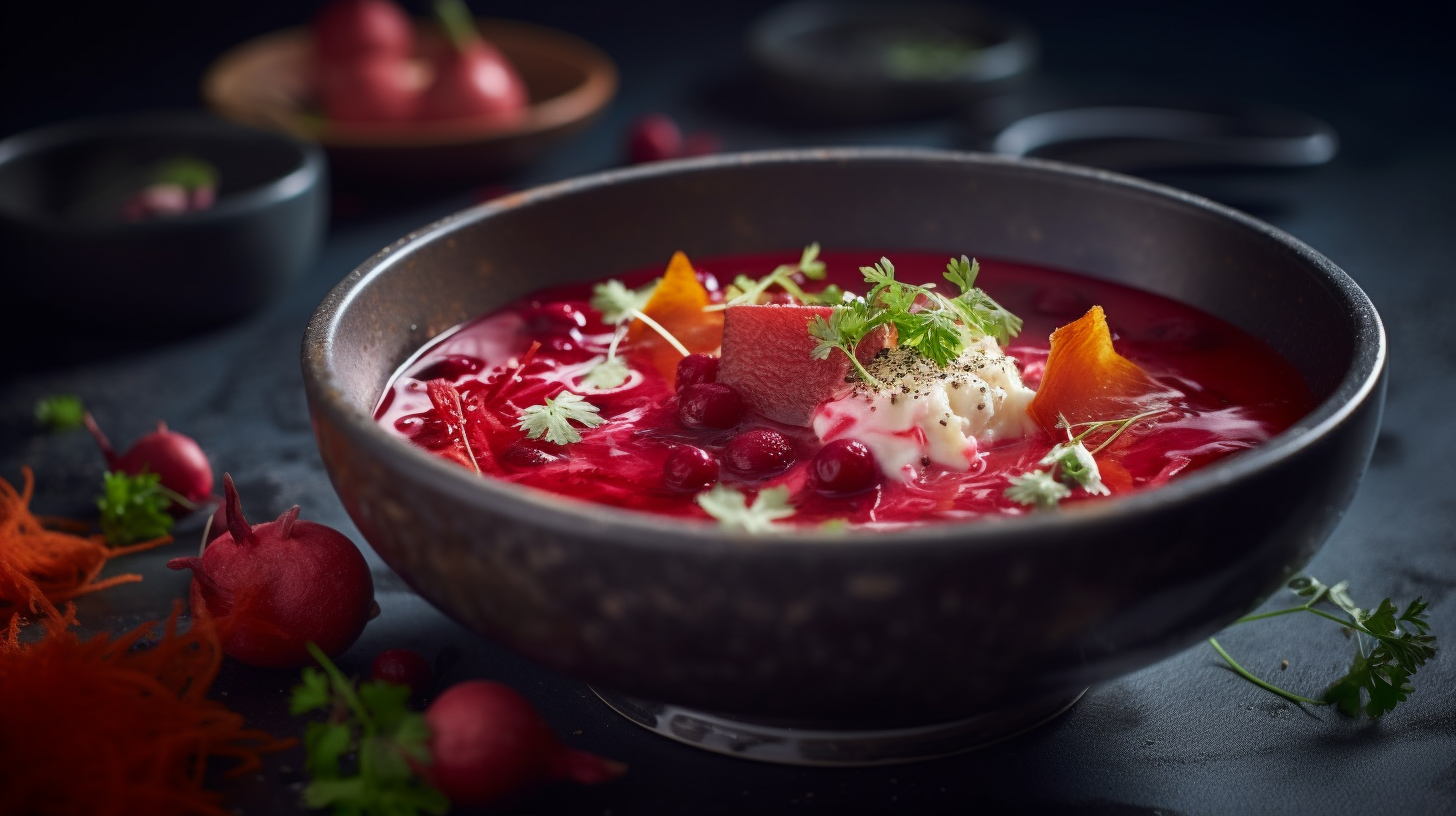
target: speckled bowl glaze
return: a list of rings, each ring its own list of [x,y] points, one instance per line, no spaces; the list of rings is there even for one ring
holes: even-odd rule
[[[425,598],[472,629],[559,671],[629,695],[738,716],[848,727],[897,727],[969,717],[993,708],[1064,694],[1152,663],[1215,631],[1262,599],[1303,564],[1331,532],[1357,488],[1376,435],[1383,401],[1386,341],[1378,315],[1358,286],[1324,256],[1266,224],[1203,199],[1137,180],[1065,165],[971,154],[899,149],[842,149],[728,155],[610,172],[537,188],[467,210],[407,236],[360,265],[321,303],[304,336],[303,370],[319,448],[346,509],[378,553]],[[391,374],[431,337],[539,287],[660,263],[678,248],[695,257],[797,248],[814,239],[835,249],[932,250],[1018,260],[1111,279],[1196,305],[1265,340],[1297,366],[1316,397],[1317,409],[1271,442],[1149,492],[1022,517],[881,533],[802,532],[756,539],[484,480],[387,434],[371,421],[371,411]]]

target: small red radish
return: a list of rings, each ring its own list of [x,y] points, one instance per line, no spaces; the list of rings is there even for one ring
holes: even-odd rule
[[[338,62],[353,60],[368,55],[386,55],[401,59],[409,57],[414,49],[414,35],[411,20],[399,6],[389,0],[334,0],[318,12],[313,21],[312,30],[316,56],[325,61]]]
[[[168,568],[193,570],[192,604],[202,605],[217,621],[224,653],[240,662],[263,668],[296,668],[313,663],[305,644],[311,641],[332,658],[342,653],[357,640],[374,607],[372,577],[363,555],[347,537],[324,525],[298,520],[300,508],[296,505],[274,521],[250,526],[241,511],[239,495],[229,474],[223,476],[228,532],[208,545],[201,556],[169,560]]]
[[[464,118],[489,119],[500,125],[512,124],[524,117],[529,101],[526,86],[514,67],[500,51],[482,39],[469,12],[459,0],[436,0],[435,10],[445,28],[453,47],[446,49],[435,66],[435,79],[420,97],[417,118],[427,120]]]
[[[366,56],[346,63],[320,63],[316,72],[318,104],[329,119],[340,122],[383,122],[408,120],[415,115],[420,95],[411,77],[409,63],[388,54]]]
[[[433,672],[429,662],[416,652],[408,649],[397,648],[384,651],[377,655],[371,665],[370,673],[371,679],[409,687],[413,696],[418,696],[428,692],[433,681]]]
[[[605,782],[620,776],[626,769],[626,765],[562,745],[526,699],[507,685],[474,679],[453,685],[433,701],[424,713],[431,732],[429,744],[433,763],[424,771],[429,781],[455,804],[476,807],[507,804],[552,780],[566,780],[589,785]]]
[[[118,455],[91,414],[87,412],[82,419],[98,444],[110,470],[135,475],[145,472],[157,474],[161,486],[174,493],[192,506],[175,505],[174,511],[183,512],[195,509],[196,504],[206,501],[213,489],[213,476],[210,463],[198,443],[190,437],[169,430],[164,422],[159,421],[155,432],[142,436],[124,454]]]

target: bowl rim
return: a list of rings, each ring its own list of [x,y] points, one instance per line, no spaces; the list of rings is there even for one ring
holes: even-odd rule
[[[228,99],[222,89],[238,67],[270,49],[310,47],[308,26],[296,26],[265,33],[234,46],[209,63],[201,82],[203,99],[219,116],[242,123],[281,131],[329,148],[399,150],[479,144],[531,136],[591,118],[605,108],[615,94],[619,78],[615,64],[605,52],[588,41],[566,31],[525,21],[477,16],[476,23],[489,42],[493,32],[506,31],[513,37],[550,45],[558,54],[570,52],[585,76],[584,81],[561,94],[539,101],[532,101],[524,118],[504,127],[472,118],[445,120],[313,125],[297,106],[291,108],[286,116],[269,116],[266,125],[255,109],[241,107]]]
[[[1014,539],[1016,546],[1057,546],[1086,525],[1163,512],[1270,469],[1321,441],[1377,393],[1386,368],[1388,342],[1382,321],[1369,297],[1336,264],[1286,232],[1224,205],[1181,190],[1108,171],[1038,159],[913,147],[851,147],[772,150],[675,160],[596,173],[536,187],[471,207],[415,230],[365,260],[330,291],[311,317],[303,337],[302,368],[311,411],[325,411],[351,441],[366,446],[369,453],[455,500],[567,534],[611,540],[614,545],[664,550],[754,547],[762,551],[795,553],[829,544],[850,544],[846,551],[883,543],[888,550],[989,546]],[[1277,242],[1322,276],[1333,296],[1347,305],[1357,346],[1349,367],[1330,395],[1289,428],[1259,446],[1212,464],[1155,489],[1018,516],[994,515],[887,530],[856,528],[833,530],[793,528],[767,535],[750,535],[714,525],[597,504],[533,488],[480,477],[387,433],[372,419],[372,411],[350,407],[334,383],[335,337],[340,321],[357,295],[375,279],[390,272],[408,248],[437,240],[501,213],[624,182],[766,164],[816,162],[830,164],[869,160],[935,162],[1019,168],[1095,185],[1106,185],[1202,211]]]
[[[13,209],[0,205],[0,217],[31,225],[99,234],[125,233],[133,236],[191,225],[211,224],[258,211],[298,197],[319,184],[326,172],[323,154],[316,146],[277,132],[248,127],[203,110],[160,110],[68,120],[26,130],[0,140],[0,168],[13,162],[23,161],[46,151],[139,135],[229,134],[272,144],[293,151],[295,161],[291,170],[264,183],[222,195],[208,209],[136,222],[74,222],[44,215],[34,209]]]

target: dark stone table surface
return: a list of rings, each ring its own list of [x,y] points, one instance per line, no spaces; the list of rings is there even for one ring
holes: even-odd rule
[[[1377,722],[1293,705],[1234,676],[1205,643],[1091,691],[1072,710],[1044,727],[980,752],[910,765],[847,770],[778,767],[700,752],[640,730],[603,706],[580,681],[552,674],[463,630],[419,599],[370,553],[383,613],[339,662],[358,673],[379,650],[407,644],[428,656],[451,646],[461,658],[445,679],[496,678],[526,693],[569,744],[629,762],[629,775],[601,789],[550,788],[519,813],[646,814],[854,813],[1299,814],[1456,812],[1456,668],[1446,646],[1456,633],[1456,474],[1444,470],[1456,460],[1456,320],[1456,152],[1452,49],[1435,14],[1411,3],[1342,11],[1315,4],[1116,4],[1026,2],[1013,7],[1043,35],[1044,70],[1011,104],[1178,95],[1278,104],[1324,117],[1342,134],[1341,154],[1328,166],[1294,173],[1227,172],[1160,177],[1267,219],[1331,257],[1367,291],[1383,315],[1390,338],[1390,381],[1383,430],[1366,478],[1345,519],[1307,569],[1328,583],[1348,579],[1358,603],[1424,596],[1443,649],[1418,676],[1411,699]],[[88,338],[67,330],[64,305],[10,303],[0,288],[0,321],[37,320],[50,328],[6,349],[0,371],[0,476],[17,483],[22,463],[38,472],[36,509],[54,515],[88,516],[104,465],[85,433],[42,435],[30,421],[35,399],[52,393],[79,393],[117,440],[134,439],[160,418],[200,441],[219,471],[234,473],[255,522],[299,503],[307,517],[359,537],[331,489],[311,436],[298,365],[302,327],[323,295],[363,258],[414,228],[474,203],[477,192],[383,202],[339,199],[324,248],[308,275],[265,310],[237,323],[165,344],[141,344],[123,332]],[[645,5],[497,3],[489,12],[564,27],[601,44],[622,68],[623,91],[606,116],[577,140],[503,183],[519,188],[614,166],[629,122],[649,110],[671,112],[690,129],[712,128],[730,150],[825,144],[905,144],[965,148],[981,144],[987,111],[865,125],[804,123],[760,106],[740,44],[741,31],[763,4]],[[303,20],[307,12],[281,1],[220,10],[166,1],[120,13],[112,4],[84,3],[70,23],[85,53],[48,63],[70,12],[35,5],[16,18],[44,35],[9,49],[0,77],[0,136],[60,118],[133,109],[197,105],[195,82],[210,55],[249,36]],[[1252,668],[1314,694],[1348,667],[1351,643],[1326,621],[1288,619],[1241,626],[1220,636]],[[146,581],[86,598],[80,616],[93,624],[122,629],[165,614],[188,580],[161,565],[199,535],[194,523],[181,526],[173,548],[119,559],[111,569],[142,572]],[[283,710],[293,676],[226,664],[214,692],[254,723],[280,734],[298,730]],[[301,754],[271,756],[262,774],[224,783],[229,805],[243,814],[299,812]]]

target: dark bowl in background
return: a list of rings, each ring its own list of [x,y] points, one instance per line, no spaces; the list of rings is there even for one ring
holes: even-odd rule
[[[552,668],[629,695],[742,717],[785,719],[831,727],[906,726],[964,717],[1023,701],[1068,694],[1176,653],[1246,612],[1298,570],[1329,535],[1357,488],[1375,438],[1383,403],[1386,344],[1379,316],[1360,289],[1330,261],[1283,232],[1215,203],[1131,178],[1055,163],[971,154],[884,148],[811,150],[720,156],[605,173],[530,190],[470,209],[408,235],[359,266],[320,305],[304,336],[302,368],[319,447],[338,494],[370,545],[421,595],[463,624]],[[696,257],[793,249],[815,240],[835,249],[932,250],[1041,264],[1135,286],[1201,307],[1269,343],[1301,372],[1318,404],[1310,415],[1268,443],[1148,492],[1036,514],[886,533],[809,531],[749,538],[701,525],[609,508],[480,478],[391,436],[370,419],[389,378],[421,345],[453,326],[545,285],[594,279],[664,261],[675,249]]]
[[[988,96],[1005,92],[1030,75],[1039,58],[1039,42],[1032,28],[1004,12],[979,5],[943,2],[830,2],[826,0],[801,0],[773,8],[754,21],[747,34],[747,54],[780,102],[807,115],[838,121],[870,121],[957,111]]]
[[[285,136],[242,127],[201,112],[159,112],[71,122],[35,129],[0,141],[0,246],[4,246],[7,287],[30,320],[71,332],[124,330],[129,335],[169,336],[237,318],[261,307],[308,267],[321,241],[327,213],[326,167],[320,150]],[[210,162],[218,173],[217,197],[210,209],[132,223],[87,208],[86,200],[117,200],[117,183],[147,167],[182,155]]]

